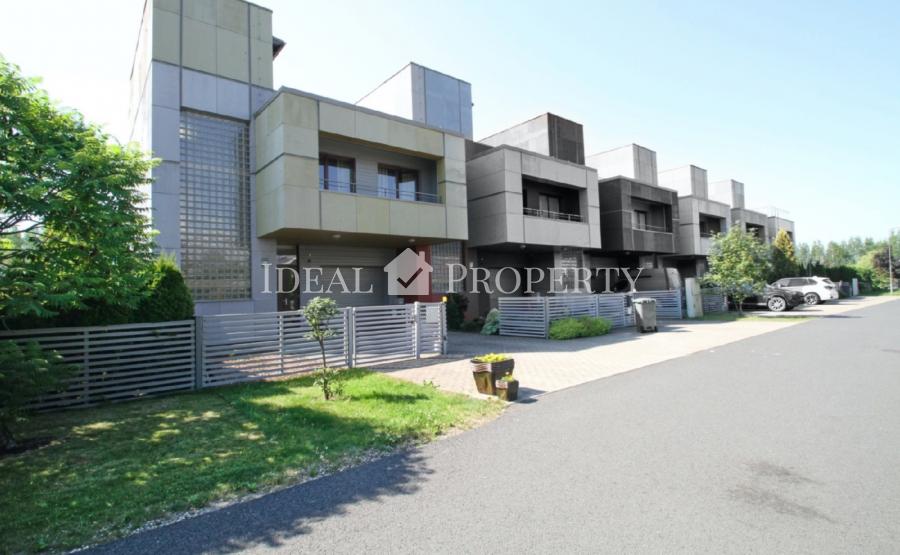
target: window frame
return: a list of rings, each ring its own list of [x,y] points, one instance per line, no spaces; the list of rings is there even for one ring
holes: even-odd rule
[[[327,153],[322,152],[319,157],[319,167],[320,189],[336,192],[356,192],[356,160],[355,158]],[[328,161],[349,163],[350,167],[350,183],[344,183],[334,179],[332,183],[346,186],[347,190],[343,190],[345,187],[335,188],[329,186],[332,181],[328,175],[328,170],[329,166]]]
[[[415,201],[418,200],[418,194],[421,192],[420,187],[421,182],[419,170],[405,167],[379,163],[377,169],[377,173],[379,181],[376,193],[378,197],[399,200]],[[381,177],[383,175],[382,171],[391,171],[396,172],[395,179],[396,179],[393,191],[393,196],[382,196],[383,189],[380,183]],[[415,187],[412,193],[412,198],[405,198],[400,194],[407,194],[410,192],[401,190],[401,176],[405,173],[409,173],[414,175],[414,183]]]

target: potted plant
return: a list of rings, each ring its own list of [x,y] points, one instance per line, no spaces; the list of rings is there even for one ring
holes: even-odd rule
[[[507,374],[511,374],[514,368],[514,359],[504,354],[492,353],[475,357],[470,362],[472,367],[473,377],[479,393],[491,395],[496,395],[496,391],[495,382]]]
[[[517,401],[519,384],[510,371],[495,382],[495,388],[497,392],[497,396],[502,400],[508,402]]]

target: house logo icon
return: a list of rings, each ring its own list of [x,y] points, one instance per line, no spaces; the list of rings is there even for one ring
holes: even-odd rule
[[[415,253],[411,248],[407,248],[385,266],[384,270],[388,275],[388,294],[402,296],[419,296],[428,295],[430,291],[430,275],[433,269],[431,265],[426,262],[424,252]]]

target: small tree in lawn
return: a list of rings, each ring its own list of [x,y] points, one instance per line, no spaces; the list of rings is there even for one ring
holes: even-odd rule
[[[742,304],[745,299],[754,293],[762,290],[765,286],[765,278],[769,270],[768,248],[751,233],[747,233],[738,227],[733,227],[725,234],[716,235],[713,240],[708,257],[710,271],[703,278],[704,282],[717,286],[738,307],[738,311],[742,313]]]
[[[774,281],[786,277],[794,276],[799,273],[799,267],[795,253],[794,246],[792,241],[786,230],[780,229],[777,233],[772,245],[771,256],[771,262],[772,270],[770,276],[770,281]]]
[[[0,342],[0,448],[8,450],[16,447],[17,443],[11,428],[23,414],[29,402],[39,395],[53,392],[64,388],[66,379],[75,369],[74,365],[67,364],[57,352],[43,350],[37,342],[28,342],[22,345],[8,340]]]
[[[310,331],[306,334],[307,338],[318,342],[322,359],[322,366],[316,379],[316,384],[320,386],[325,399],[329,400],[341,394],[341,385],[339,381],[338,372],[328,367],[325,345],[327,339],[334,336],[337,332],[331,326],[331,321],[339,314],[339,310],[334,300],[322,297],[315,297],[303,308],[303,314],[310,327]]]

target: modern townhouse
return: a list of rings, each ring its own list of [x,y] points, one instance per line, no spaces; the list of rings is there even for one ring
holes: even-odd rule
[[[571,290],[580,287],[575,271],[600,267],[644,268],[638,289],[662,289],[680,284],[677,270],[685,277],[703,275],[711,234],[728,230],[732,219],[769,240],[782,228],[793,234],[793,223],[778,211],[765,217],[744,207],[743,185],[732,180],[709,196],[705,170],[693,166],[657,173],[655,152],[633,144],[586,158],[581,124],[549,113],[473,142],[472,87],[467,82],[411,62],[353,104],[286,87],[273,90],[273,61],[286,44],[272,34],[272,11],[243,0],[146,0],[131,75],[132,137],[162,161],[153,170],[148,199],[158,250],[175,256],[194,295],[197,314],[260,312],[297,309],[325,288],[343,305],[401,303],[413,299],[390,294],[386,268],[395,256],[409,248],[432,269],[428,301],[450,292],[449,263],[465,263],[484,269],[490,283],[502,286],[472,299],[472,311],[486,312],[500,295],[527,294],[525,268],[566,268],[567,275],[547,275],[532,286],[531,294],[547,294],[564,285]],[[341,293],[346,278],[353,278],[350,295]],[[590,285],[596,290],[606,287],[596,276]]]
[[[677,269],[682,278],[702,276],[708,269],[707,256],[709,252],[712,236],[717,233],[726,233],[731,224],[731,208],[728,204],[711,199],[708,192],[707,170],[692,165],[659,172],[658,177],[659,185],[677,191],[679,207],[678,245],[677,254],[670,258],[669,264]]]
[[[638,290],[658,290],[677,285],[678,279],[666,266],[667,257],[677,254],[677,233],[679,225],[679,204],[677,191],[658,186],[656,152],[633,143],[625,146],[588,156],[585,163],[597,169],[601,228],[603,243],[600,252],[592,258],[593,267],[641,268],[640,276],[635,285]],[[620,280],[619,287],[628,285],[627,280]]]
[[[769,242],[773,241],[779,230],[785,230],[793,243],[796,243],[795,232],[795,222],[785,217],[789,214],[785,210],[775,207],[768,207],[765,209],[768,214],[767,221],[767,230]]]
[[[753,234],[764,243],[770,243],[773,237],[769,235],[767,214],[747,208],[746,204],[745,185],[741,182],[731,179],[709,183],[709,196],[713,199],[731,206],[731,217],[732,225],[739,226],[744,231]]]
[[[434,121],[448,122],[445,112],[427,109],[404,118],[288,88],[272,89],[273,60],[285,44],[271,34],[272,11],[241,0],[146,0],[131,77],[133,137],[162,161],[153,171],[149,202],[159,250],[175,256],[193,293],[198,314],[256,312],[298,308],[306,299],[301,292],[331,283],[339,269],[346,270],[344,277],[359,275],[358,290],[372,293],[338,296],[342,304],[380,304],[404,301],[388,295],[384,266],[407,247],[445,261],[460,261],[461,242],[468,238],[466,186],[465,136],[472,134],[458,124],[434,125]],[[417,80],[413,104],[446,94],[444,79]],[[305,283],[297,292],[277,294],[276,267],[289,279],[294,269]],[[471,100],[458,95],[459,111],[471,110]],[[306,275],[305,268],[321,268],[323,273]],[[432,278],[439,283],[448,277],[437,271]],[[456,81],[457,93],[467,85]]]
[[[589,254],[601,247],[600,217],[596,170],[584,165],[583,131],[580,124],[552,114],[544,114],[469,145],[467,161],[469,226],[468,261],[486,270],[492,281],[500,285],[491,292],[476,296],[475,309],[482,314],[494,305],[498,296],[526,293],[529,276],[524,274],[526,268],[545,269],[544,280],[535,274],[533,294],[545,294],[565,288],[575,292],[584,285],[576,279],[576,272],[591,268]],[[551,277],[549,268],[566,269]],[[509,271],[497,275],[505,267],[516,268],[516,273]]]

